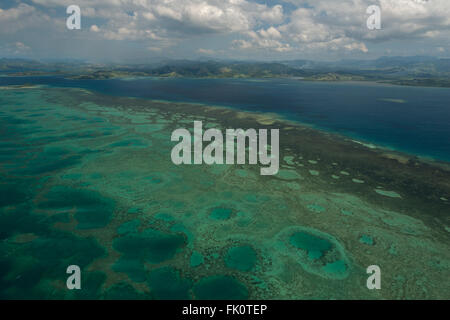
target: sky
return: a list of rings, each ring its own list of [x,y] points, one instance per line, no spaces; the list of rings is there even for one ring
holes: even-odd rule
[[[43,60],[82,60],[94,62],[149,62],[159,58],[176,59],[288,60],[299,59],[327,60],[354,59],[372,59],[382,56],[402,56],[427,55],[441,57],[450,57],[450,0],[24,0],[0,0],[0,57],[19,58],[31,58]],[[81,10],[81,30],[69,30],[65,24],[69,15],[65,12],[69,5],[78,5]],[[376,4],[381,10],[381,29],[370,30],[367,26],[369,15],[366,8]]]

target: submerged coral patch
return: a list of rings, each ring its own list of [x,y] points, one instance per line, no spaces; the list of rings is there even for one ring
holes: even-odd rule
[[[316,204],[310,204],[308,205],[307,206],[308,210],[315,213],[320,213],[325,212],[326,209],[320,205]]]
[[[217,275],[201,279],[200,281],[195,284],[193,289],[196,298],[203,300],[205,299],[210,300],[240,300],[247,299],[249,295],[247,288],[243,284],[233,277],[229,276],[221,275]]]
[[[369,235],[363,234],[360,238],[359,240],[360,242],[368,245],[372,245],[374,244],[374,240]]]
[[[202,265],[204,262],[204,258],[202,254],[196,251],[194,251],[191,256],[190,259],[190,266],[192,267],[196,267]]]
[[[217,208],[212,208],[210,212],[210,217],[215,220],[226,220],[230,218],[234,212],[235,211],[231,208],[223,207],[215,207]]]
[[[134,233],[122,236],[113,241],[113,247],[119,252],[123,253],[124,257],[128,259],[140,259],[140,260],[152,263],[159,263],[171,259],[176,254],[177,250],[184,248],[186,244],[185,238],[179,234],[170,234],[154,229],[148,228],[139,233]]]
[[[301,180],[304,178],[294,170],[281,169],[276,176],[277,177],[284,180],[295,180],[299,179]]]
[[[295,258],[305,271],[315,274],[325,278],[336,279],[343,279],[348,277],[350,269],[350,263],[341,244],[332,236],[315,229],[298,226],[284,228],[276,237],[285,245],[279,249],[283,253]]]
[[[45,195],[45,199],[39,204],[39,208],[55,212],[74,211],[74,217],[78,222],[77,229],[91,229],[104,227],[109,223],[115,208],[115,201],[111,199],[104,197],[97,192],[84,189],[77,189],[64,186],[55,186]]]
[[[291,244],[297,248],[302,249],[306,251],[310,259],[317,259],[323,256],[325,252],[331,249],[332,245],[328,240],[321,238],[306,232],[296,232],[289,239]]]
[[[236,247],[231,247],[228,251],[225,257],[225,263],[227,267],[240,271],[245,272],[249,271],[253,269],[256,263],[257,256],[255,250],[250,246],[240,246]]]
[[[158,299],[183,300],[191,299],[189,291],[192,285],[190,280],[182,278],[177,270],[173,268],[169,267],[164,267],[157,269],[153,270],[149,273],[149,277],[148,282],[151,292],[154,297]]]
[[[393,191],[387,191],[380,189],[375,189],[375,192],[379,194],[387,197],[396,198],[401,198],[401,196],[397,193]]]

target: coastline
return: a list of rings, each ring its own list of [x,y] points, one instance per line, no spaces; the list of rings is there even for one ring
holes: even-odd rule
[[[355,135],[345,134],[316,125],[296,120],[292,120],[281,114],[273,112],[266,112],[246,110],[237,107],[197,102],[174,101],[158,99],[128,97],[120,96],[124,98],[142,99],[150,102],[170,104],[181,104],[191,106],[197,106],[209,109],[228,110],[236,112],[238,118],[252,118],[261,125],[272,125],[276,122],[282,123],[284,127],[298,126],[301,128],[306,128],[320,132],[326,135],[332,134],[343,140],[352,142],[363,146],[369,149],[384,153],[417,160],[438,166],[446,170],[450,170],[450,161],[433,157],[428,155],[399,150],[389,146],[384,145],[380,143],[374,142]],[[73,87],[75,89],[90,91],[97,94],[105,94],[94,90],[84,89]]]
[[[327,141],[342,148],[350,150],[354,152],[361,152],[375,159],[392,163],[393,162],[400,166],[408,166],[412,165],[413,167],[426,166],[444,171],[450,174],[450,163],[419,155],[412,154],[351,137],[330,131],[320,129],[315,126],[288,119],[276,113],[264,113],[256,111],[243,110],[225,106],[191,102],[178,102],[131,97],[117,97],[108,95],[91,90],[76,88],[71,89],[87,94],[90,92],[91,98],[96,96],[101,97],[111,101],[111,105],[116,105],[115,99],[138,102],[139,106],[122,106],[119,108],[130,108],[136,111],[143,111],[149,108],[156,108],[162,111],[169,112],[173,111],[188,114],[193,117],[197,115],[201,117],[214,117],[225,128],[253,128],[280,129],[280,147],[283,145],[289,149],[295,149],[296,141],[296,135],[300,137],[305,134],[319,140]],[[318,143],[318,149],[320,149],[320,143]]]
[[[450,161],[433,157],[432,156],[399,150],[382,144],[367,140],[357,136],[348,135],[328,129],[312,124],[307,123],[296,120],[287,119],[286,116],[273,112],[265,112],[246,110],[237,107],[196,102],[175,101],[126,96],[120,96],[120,98],[129,99],[141,99],[150,103],[158,103],[169,105],[184,105],[192,107],[201,107],[212,111],[216,110],[231,111],[236,113],[237,118],[243,119],[247,118],[252,119],[260,125],[272,125],[277,122],[283,127],[294,127],[305,128],[316,131],[326,136],[331,135],[335,136],[337,139],[363,146],[369,150],[384,154],[392,159],[403,159],[398,162],[404,161],[405,158],[421,162],[438,167],[443,170],[450,171]],[[38,89],[44,87],[62,89],[73,89],[92,94],[115,97],[95,90],[77,87],[61,87],[50,85],[47,86],[37,85],[26,86],[26,89]]]
[[[240,107],[220,104],[216,104],[197,102],[175,101],[161,99],[139,98],[151,102],[172,104],[171,103],[222,109],[236,111],[242,117],[247,117],[251,115],[261,124],[271,124],[275,121],[284,122],[288,126],[295,126],[306,127],[327,134],[332,134],[344,140],[348,140],[366,147],[383,152],[392,157],[402,158],[406,157],[435,165],[446,170],[450,170],[450,158],[440,158],[427,154],[394,147],[375,141],[369,140],[355,134],[339,132],[316,124],[309,123],[296,119],[295,120],[289,119],[285,115],[274,112],[265,112],[249,110],[245,110],[244,107]],[[107,93],[85,88],[77,87],[68,87],[53,85],[27,84],[20,84],[16,85],[10,85],[0,86],[0,90],[25,89],[36,89],[48,87],[51,88],[70,88],[83,90],[97,94],[108,95]],[[365,84],[370,83],[373,85],[388,86],[403,86],[401,85],[375,82],[373,81],[336,81],[335,83]],[[155,77],[140,77],[137,79],[164,79],[164,77]],[[124,81],[137,80],[134,78],[125,78],[114,79]],[[329,83],[329,81],[311,81],[307,80],[304,82],[314,82]],[[135,98],[131,96],[119,96],[125,98]],[[268,79],[252,79],[261,81],[270,80]],[[381,101],[393,100],[389,98],[385,98]],[[191,78],[194,80],[201,80],[201,78]],[[435,89],[442,89],[439,86]],[[251,79],[241,79],[244,80],[253,80]]]

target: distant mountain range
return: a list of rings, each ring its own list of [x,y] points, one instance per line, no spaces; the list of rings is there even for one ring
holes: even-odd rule
[[[176,60],[158,61],[145,64],[97,64],[77,61],[67,62],[46,62],[18,59],[0,59],[0,74],[21,76],[26,75],[54,74],[77,79],[106,79],[124,77],[149,76],[162,77],[224,78],[276,78],[285,77],[316,81],[378,81],[406,85],[436,86],[450,87],[450,60],[424,56],[414,56],[412,57],[382,57],[375,60],[345,60],[330,62],[326,62],[306,60],[297,60],[270,62],[217,61],[213,60],[206,61]]]

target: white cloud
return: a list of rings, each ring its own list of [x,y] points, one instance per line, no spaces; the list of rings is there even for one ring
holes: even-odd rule
[[[434,38],[438,40],[448,38],[450,34],[450,1],[446,0],[325,0],[310,1],[306,0],[285,0],[299,7],[290,14],[289,21],[277,27],[278,34],[267,35],[265,31],[248,33],[250,39],[234,43],[245,49],[258,47],[265,48],[272,47],[276,49],[275,37],[279,44],[286,43],[290,45],[290,50],[295,50],[299,52],[330,51],[346,51],[368,53],[367,42],[376,44],[385,41],[395,41],[409,39]],[[367,7],[374,4],[381,6],[382,30],[371,31],[366,26],[366,21],[369,16],[366,12]],[[265,39],[272,39],[269,41],[262,41]]]
[[[0,20],[1,22],[17,20],[17,19],[21,19],[25,16],[29,15],[34,12],[35,12],[35,8],[32,6],[25,4],[20,3],[15,9],[14,7],[6,10],[1,10],[0,13]]]
[[[82,19],[89,19],[87,24],[92,26],[85,32],[77,33],[78,39],[102,39],[118,41],[143,41],[143,48],[167,48],[195,38],[196,41],[213,37],[222,37],[236,49],[245,51],[250,50],[272,51],[276,53],[294,52],[312,54],[332,52],[340,52],[367,53],[371,47],[387,42],[424,39],[432,42],[431,48],[447,46],[450,29],[450,0],[280,0],[278,4],[266,5],[249,0],[76,0],[81,9]],[[23,3],[9,9],[0,9],[0,34],[14,35],[29,30],[38,30],[45,26],[53,28],[55,34],[65,32],[65,16],[56,16],[55,10],[43,10],[42,6],[52,9],[65,7],[72,4],[74,0],[31,0],[37,7]],[[365,11],[369,5],[377,5],[381,6],[382,30],[367,30],[366,23],[368,15]],[[291,10],[291,6],[285,6],[286,2],[293,4],[297,9]],[[205,43],[205,47],[212,47]]]
[[[81,9],[82,16],[102,18],[109,18],[107,25],[114,26],[119,23],[126,24],[135,16],[144,18],[136,26],[146,22],[154,22],[154,26],[164,24],[166,28],[180,28],[180,24],[172,24],[179,21],[187,30],[192,29],[199,31],[204,30],[210,32],[237,32],[246,31],[262,23],[281,23],[284,18],[282,5],[268,6],[245,0],[120,0],[99,0],[95,1],[85,0],[78,0],[77,4]],[[35,3],[48,7],[72,5],[73,0],[31,0]],[[132,16],[126,13],[130,11],[134,11]],[[183,30],[178,29],[177,32],[182,32]]]
[[[249,31],[245,34],[251,39],[247,40],[238,40],[233,43],[235,47],[242,49],[259,49],[272,50],[278,52],[287,52],[292,50],[291,46],[288,42],[283,42],[281,33],[274,27],[270,27],[267,29],[261,29],[257,31]]]
[[[31,28],[44,24],[48,24],[50,22],[50,18],[45,14],[37,10],[32,6],[22,3],[15,7],[5,10],[0,10],[0,34],[13,34],[24,29]]]
[[[446,30],[447,34],[450,30],[450,1],[446,0],[343,0],[339,1],[329,0],[315,0],[314,2],[305,0],[286,0],[297,5],[303,5],[310,3],[313,7],[307,10],[315,23],[320,24],[324,24],[335,31],[339,31],[347,36],[360,40],[385,40],[411,38],[420,38],[431,32]],[[377,5],[381,7],[382,30],[373,32],[365,28],[367,18],[366,9],[371,5]]]
[[[99,32],[100,30],[98,26],[96,25],[92,25],[90,28],[91,31],[95,32]]]

